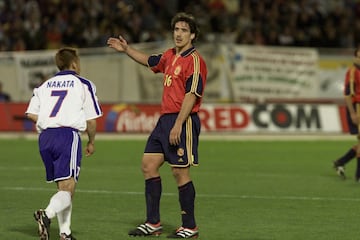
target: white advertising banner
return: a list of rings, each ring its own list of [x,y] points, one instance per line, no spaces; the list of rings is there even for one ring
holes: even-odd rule
[[[54,61],[55,51],[37,51],[35,52],[28,52],[24,53],[18,52],[14,54],[15,61],[16,65],[17,78],[19,83],[19,87],[22,94],[23,100],[27,101],[32,95],[33,88],[40,84],[49,77],[58,72],[57,68]]]
[[[313,133],[340,133],[343,131],[338,105],[296,104],[227,104],[222,105],[204,104],[199,114],[202,124],[202,131],[207,132],[225,132],[264,133],[288,133],[292,132]]]
[[[344,94],[343,92],[346,73],[348,69],[353,63],[351,57],[346,56],[346,58],[339,56],[329,56],[325,58],[319,59],[319,76],[317,80],[319,83],[320,89],[317,98],[322,99],[343,99]]]
[[[204,94],[204,103],[208,102],[219,103],[227,102],[232,103],[249,101],[259,103],[268,100],[292,100],[296,102],[305,102],[327,99],[342,99],[343,82],[346,69],[351,63],[349,59],[335,55],[333,56],[321,57],[315,48],[295,48],[252,46],[225,44],[199,44],[197,48],[206,62],[208,71],[206,88]],[[162,75],[153,73],[150,69],[138,64],[123,54],[104,51],[103,54],[92,54],[83,50],[84,55],[81,55],[82,74],[93,81],[98,87],[99,98],[107,102],[115,102],[119,101],[149,103],[160,103],[163,87]],[[17,88],[10,91],[15,101],[27,101],[31,95],[33,87],[37,85],[44,79],[52,75],[58,71],[54,62],[55,50],[41,51],[15,52],[11,55],[16,60],[9,65],[0,65],[0,71],[6,72],[7,79],[17,79],[17,84],[7,84],[8,88]],[[140,50],[149,53],[160,53],[172,45],[172,43],[167,45],[155,44],[136,46]]]
[[[319,85],[317,80],[318,76],[318,54],[315,49],[305,48],[291,48],[269,47],[259,47],[239,46],[233,46],[231,52],[233,61],[232,66],[232,88],[235,100],[255,100],[278,99],[307,98],[314,98],[317,94],[319,90]]]

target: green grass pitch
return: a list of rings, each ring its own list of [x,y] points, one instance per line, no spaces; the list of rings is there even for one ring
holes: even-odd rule
[[[211,240],[229,239],[244,240],[302,240],[357,239],[359,235],[359,219],[360,185],[354,181],[355,163],[354,159],[346,168],[347,180],[339,179],[332,168],[332,162],[353,144],[350,140],[330,141],[323,140],[279,141],[234,141],[202,140],[199,149],[200,165],[191,170],[197,193],[196,208],[197,221],[200,231],[200,239]],[[88,158],[84,157],[79,181],[73,204],[72,230],[77,239],[134,239],[127,236],[127,231],[143,221],[145,216],[144,183],[140,169],[140,162],[145,140],[97,140],[95,155]],[[37,239],[37,227],[32,215],[35,210],[46,206],[55,189],[55,184],[47,184],[44,179],[44,170],[39,154],[36,140],[16,139],[0,139],[0,146],[0,240],[17,240]],[[158,238],[163,239],[181,223],[176,185],[166,163],[161,170],[163,182],[163,194],[161,202],[161,216],[165,232]],[[58,225],[54,218],[51,230],[52,239],[58,239]]]

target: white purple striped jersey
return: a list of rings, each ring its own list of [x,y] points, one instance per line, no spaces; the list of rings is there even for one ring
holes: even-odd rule
[[[102,116],[102,111],[98,102],[95,85],[90,81],[79,76],[74,71],[67,70],[59,72],[54,76],[46,81],[40,86],[34,89],[32,97],[27,108],[26,113],[29,113],[38,115],[38,120],[36,124],[36,128],[40,132],[45,129],[50,128],[69,127],[83,131],[86,129],[86,120],[94,119]]]

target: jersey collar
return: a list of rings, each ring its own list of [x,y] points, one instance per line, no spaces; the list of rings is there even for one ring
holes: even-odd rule
[[[193,46],[180,54],[182,55],[180,56],[185,57],[189,55],[195,51],[195,47]],[[175,47],[173,50],[175,54]]]
[[[74,75],[78,74],[74,71],[72,70],[64,70],[62,71],[61,71],[55,74],[56,76],[59,75],[66,75],[70,74]]]

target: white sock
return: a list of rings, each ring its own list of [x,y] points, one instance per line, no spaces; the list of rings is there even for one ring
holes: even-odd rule
[[[71,193],[67,191],[59,191],[55,194],[54,194],[50,200],[49,204],[45,210],[46,214],[50,219],[55,217],[59,212],[63,211],[63,210],[71,205]]]
[[[70,206],[66,208],[62,211],[57,214],[57,216],[59,227],[60,234],[63,233],[67,234],[65,235],[70,235],[71,233],[70,227],[71,223],[72,205],[71,203]]]

